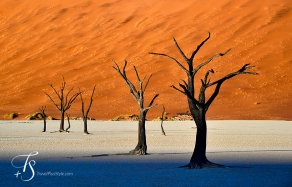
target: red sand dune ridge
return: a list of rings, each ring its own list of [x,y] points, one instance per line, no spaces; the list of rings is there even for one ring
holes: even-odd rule
[[[261,1],[241,0],[237,1],[225,0],[219,1],[211,0],[149,1],[103,0],[98,1],[80,0],[45,1],[29,0],[1,0],[0,5],[0,115],[1,120],[5,113],[15,112],[20,113],[22,117],[35,112],[42,106],[47,105],[47,114],[58,117],[59,113],[43,92],[54,93],[47,84],[52,83],[56,88],[60,86],[64,75],[68,88],[74,87],[74,91],[78,92],[78,87],[84,91],[84,100],[88,103],[92,88],[96,83],[97,87],[93,105],[89,116],[98,119],[110,119],[120,114],[129,114],[138,113],[138,106],[130,94],[121,77],[112,69],[112,58],[122,66],[125,59],[129,60],[128,73],[130,80],[136,79],[133,69],[134,64],[142,75],[153,74],[153,78],[150,83],[146,95],[146,103],[156,93],[161,94],[155,102],[159,105],[149,111],[148,119],[157,118],[161,113],[162,103],[171,115],[189,110],[185,96],[170,88],[172,84],[176,85],[186,77],[184,73],[174,62],[167,58],[147,54],[151,51],[169,54],[184,63],[173,42],[174,36],[188,56],[211,31],[211,38],[203,47],[196,57],[195,63],[199,64],[213,55],[231,49],[229,53],[223,57],[218,58],[202,69],[196,78],[198,91],[200,84],[200,79],[208,69],[214,68],[215,74],[211,76],[211,80],[215,80],[241,68],[245,63],[250,63],[260,75],[239,75],[225,82],[222,87],[219,95],[211,106],[207,114],[207,119],[277,119],[292,120],[292,114],[292,88],[291,84],[292,78],[291,72],[292,66],[292,0],[277,0]],[[79,98],[68,112],[73,116],[81,116],[81,103]],[[212,93],[212,88],[208,93]]]

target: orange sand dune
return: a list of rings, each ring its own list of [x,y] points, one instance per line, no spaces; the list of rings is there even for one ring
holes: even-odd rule
[[[0,108],[1,120],[5,113],[16,112],[21,114],[19,119],[37,111],[42,106],[47,105],[47,114],[58,117],[59,113],[45,95],[44,91],[54,94],[48,85],[50,83],[59,88],[64,75],[69,90],[73,85],[75,92],[80,87],[85,93],[84,97],[88,103],[92,88],[96,84],[97,88],[90,116],[99,119],[110,119],[120,114],[127,114],[138,113],[138,106],[130,94],[121,77],[112,69],[112,58],[122,66],[124,59],[129,60],[128,73],[131,80],[135,79],[132,65],[136,66],[141,75],[153,74],[153,78],[150,83],[146,94],[147,102],[156,93],[161,94],[155,102],[160,105],[149,111],[148,119],[157,118],[161,113],[161,104],[165,105],[167,112],[174,116],[177,112],[186,112],[188,108],[185,96],[170,88],[172,84],[176,85],[186,77],[183,71],[172,61],[165,57],[149,55],[150,51],[166,53],[184,62],[172,41],[174,36],[184,50],[189,56],[199,43],[207,37],[210,30],[211,38],[198,53],[195,64],[199,64],[213,55],[233,48],[226,56],[216,59],[207,66],[203,68],[196,78],[198,82],[208,69],[214,68],[215,73],[210,80],[215,80],[233,71],[237,70],[247,63],[256,66],[254,70],[261,74],[257,76],[241,75],[225,82],[218,97],[208,111],[207,119],[280,119],[291,120],[292,90],[291,82],[292,58],[292,0],[277,0],[261,1],[241,0],[237,1],[227,0],[184,0],[176,1],[162,0],[158,2],[154,0],[141,1],[113,0],[92,1],[88,0],[53,0],[49,1],[27,0],[18,1],[14,0],[0,0]],[[79,98],[68,112],[73,116],[80,116],[81,103]],[[196,87],[199,89],[200,81]]]

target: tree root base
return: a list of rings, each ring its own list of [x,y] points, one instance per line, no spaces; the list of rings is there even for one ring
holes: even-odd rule
[[[129,152],[129,155],[147,155],[147,154],[146,150],[142,148],[138,148],[137,150],[137,148]]]
[[[205,161],[207,162],[199,163],[190,163],[184,166],[179,167],[182,168],[195,169],[210,168],[230,168],[230,167],[218,164],[213,163],[209,161]]]

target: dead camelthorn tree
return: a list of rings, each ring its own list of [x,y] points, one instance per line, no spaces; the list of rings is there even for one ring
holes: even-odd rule
[[[145,87],[143,84],[147,76],[147,75],[141,80],[135,65],[134,68],[139,84],[139,89],[137,90],[133,83],[129,80],[126,74],[125,70],[127,65],[127,61],[125,59],[125,63],[123,69],[121,70],[117,63],[113,60],[112,61],[116,65],[112,67],[121,75],[129,89],[131,94],[137,102],[139,106],[140,112],[138,130],[138,143],[134,150],[130,151],[130,154],[139,155],[143,155],[147,154],[146,134],[145,125],[146,115],[149,110],[150,109],[155,106],[156,106],[156,104],[154,104],[155,99],[160,95],[156,94],[152,99],[150,103],[146,108],[144,105],[144,94],[146,90],[152,75],[150,75],[145,84]]]
[[[206,61],[194,67],[194,58],[197,53],[205,43],[211,37],[209,32],[209,36],[197,46],[196,50],[193,53],[189,59],[181,49],[176,40],[174,38],[174,43],[180,53],[186,62],[187,64],[187,68],[175,58],[165,54],[150,52],[150,54],[157,55],[165,56],[175,61],[185,72],[188,80],[186,81],[183,80],[183,84],[179,84],[180,89],[172,85],[171,87],[178,91],[187,96],[188,103],[191,114],[193,117],[197,127],[196,142],[195,146],[190,162],[186,167],[193,168],[216,167],[224,167],[224,166],[212,163],[207,159],[206,154],[206,138],[207,134],[206,113],[214,100],[218,94],[222,84],[227,80],[237,75],[242,74],[247,74],[256,75],[259,73],[246,71],[254,67],[246,64],[237,71],[228,74],[222,78],[213,82],[208,79],[209,73],[214,73],[213,69],[208,70],[205,75],[205,76],[201,81],[201,87],[198,95],[198,99],[196,99],[195,94],[195,83],[194,78],[196,74],[202,67],[206,65],[214,59],[223,56],[228,53],[230,49],[223,53],[220,53],[213,56]],[[215,85],[215,90],[208,99],[205,96],[205,90],[210,87]]]
[[[74,87],[72,87],[67,93],[63,93],[65,92],[66,83],[63,76],[63,82],[60,88],[60,91],[58,91],[54,88],[52,84],[49,84],[49,85],[54,91],[54,92],[58,97],[59,104],[56,103],[48,93],[45,92],[45,93],[53,104],[59,110],[61,114],[61,118],[59,132],[61,132],[65,131],[64,129],[64,125],[65,113],[72,105],[72,104],[80,93],[80,92],[74,94],[69,97],[70,94]]]
[[[89,134],[87,128],[87,121],[89,112],[92,105],[94,92],[95,92],[96,85],[95,84],[91,95],[91,96],[89,105],[87,110],[85,111],[84,105],[84,101],[82,96],[82,92],[81,92],[79,87],[80,96],[82,104],[82,117],[84,124],[84,132],[85,134]]]
[[[47,117],[45,113],[46,106],[41,106],[43,107],[39,108],[40,111],[43,119],[44,121],[43,131],[41,132],[46,132],[46,117]]]

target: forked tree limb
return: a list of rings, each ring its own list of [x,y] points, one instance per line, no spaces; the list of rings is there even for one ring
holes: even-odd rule
[[[237,71],[229,74],[220,79],[209,84],[208,83],[208,87],[213,86],[215,84],[216,84],[220,82],[224,82],[224,81],[233,77],[240,74],[248,74],[257,75],[260,73],[254,72],[247,72],[245,71],[252,68],[255,66],[250,66],[250,64],[245,64],[244,66]]]
[[[145,92],[148,86],[150,80],[152,76],[152,73],[147,80],[145,86],[144,85],[144,90],[143,91]],[[145,77],[146,77],[146,76],[145,75]]]
[[[41,112],[43,114],[46,108],[46,106],[43,106],[40,108],[39,109]]]
[[[208,33],[208,37],[198,45],[196,49],[192,54],[190,58],[190,61],[193,62],[195,56],[202,46],[209,40],[211,35],[209,31]]]
[[[218,57],[224,56],[224,55],[228,53],[231,49],[229,49],[223,53],[220,53],[213,56],[206,61],[197,66],[193,71],[192,73],[194,76],[197,72],[199,70],[204,66],[206,65],[214,59]]]
[[[93,102],[93,97],[95,90],[96,86],[95,84],[91,95],[91,97],[90,102],[88,108],[86,112],[86,118],[88,115]]]
[[[192,63],[187,57],[183,51],[182,51],[175,38],[173,38],[175,45],[179,51],[180,53],[188,64]]]
[[[181,90],[176,87],[177,86],[171,85],[170,87],[174,88],[176,90],[185,95],[195,103],[196,105],[201,106],[201,105],[190,93],[185,85],[181,84],[178,85],[183,88],[184,91]]]
[[[73,86],[68,92],[65,97],[64,106],[67,106],[68,104],[68,97],[70,93],[74,88]],[[63,92],[62,91],[62,93],[63,93]]]
[[[188,75],[189,73],[189,72],[178,60],[173,57],[170,56],[166,54],[161,53],[149,52],[149,54],[157,55],[164,56],[165,56],[175,61]]]
[[[145,111],[147,111],[152,108],[156,106],[157,106],[157,104],[153,104],[155,100],[159,95],[160,94],[156,94],[151,101],[148,106],[149,107],[142,109]]]
[[[93,102],[93,96],[95,91],[96,85],[94,85],[92,93],[90,99],[89,105],[85,113],[84,101],[82,96],[82,92],[81,92],[80,88],[79,88],[81,103],[82,103],[82,107],[81,109],[83,117],[86,117],[87,118],[91,107]]]
[[[61,96],[59,92],[57,92],[57,90],[52,86],[54,85],[50,84],[48,85],[53,89],[55,93],[58,97],[61,101]],[[62,87],[61,88],[62,90]]]
[[[187,95],[188,94],[183,91],[177,88],[176,86],[172,85],[169,87],[173,88],[183,94],[187,96]]]
[[[44,92],[48,97],[50,100],[59,111],[63,110],[54,102],[54,101],[48,93]],[[58,94],[58,96],[59,96],[59,95]]]
[[[131,94],[137,102],[139,99],[140,95],[137,90],[133,83],[128,79],[126,73],[125,69],[127,65],[127,61],[125,59],[125,63],[122,72],[121,70],[117,63],[113,60],[111,61],[116,65],[112,67],[122,76],[122,77],[125,81],[129,89]]]
[[[182,79],[181,80],[184,84],[187,88],[188,86],[188,85],[186,81]]]
[[[208,81],[208,77],[210,73],[214,74],[214,70],[212,69],[210,70],[208,70],[205,75],[204,79],[205,80],[201,79],[202,85],[207,86],[210,82],[210,78]]]
[[[68,105],[65,105],[64,109],[66,112],[69,108],[70,110],[70,108],[72,104],[75,100],[80,94],[80,92],[77,93],[72,96],[67,104]]]
[[[244,66],[237,71],[229,74],[218,80],[214,82],[208,84],[207,87],[209,87],[215,85],[216,85],[216,87],[213,93],[209,99],[206,103],[206,109],[207,111],[209,107],[216,97],[218,95],[220,88],[224,81],[225,81],[237,75],[242,74],[247,74],[258,75],[258,73],[256,72],[247,72],[245,71],[252,68],[255,66],[250,66],[249,64],[245,64]]]

